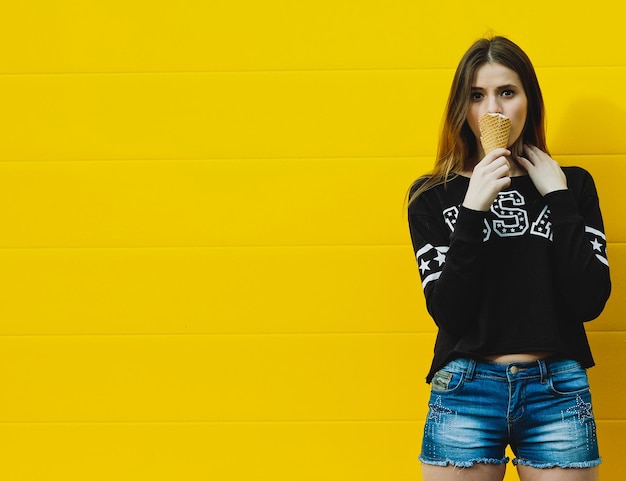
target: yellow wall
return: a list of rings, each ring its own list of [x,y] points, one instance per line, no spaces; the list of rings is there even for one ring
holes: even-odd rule
[[[622,192],[626,183],[626,70],[621,1],[583,10],[536,0],[511,6],[497,2],[374,0],[177,0],[35,0],[31,2],[4,2],[0,23],[0,165],[0,373],[0,478],[7,480],[420,480],[417,456],[429,388],[423,381],[430,360],[434,329],[425,312],[402,205],[408,183],[432,164],[441,115],[455,64],[472,41],[490,30],[516,40],[534,60],[546,96],[551,150],[561,163],[586,166],[596,179],[606,220],[614,294],[603,316],[588,326],[598,366],[590,372],[606,479],[619,479],[625,424],[624,398],[626,243]]]

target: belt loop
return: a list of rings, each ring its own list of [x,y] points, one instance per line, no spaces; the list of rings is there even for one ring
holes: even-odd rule
[[[471,381],[473,380],[475,373],[476,365],[476,361],[473,359],[467,359],[468,362],[466,374],[466,381],[470,382]]]
[[[546,361],[542,359],[543,360],[538,360],[541,378],[541,384],[546,384],[548,381],[548,369]]]

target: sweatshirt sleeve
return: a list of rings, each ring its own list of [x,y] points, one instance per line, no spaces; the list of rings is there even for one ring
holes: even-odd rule
[[[476,316],[471,315],[479,309],[481,296],[478,290],[481,282],[484,248],[483,242],[484,230],[484,212],[474,211],[460,206],[447,209],[443,212],[428,208],[428,203],[419,198],[409,210],[409,225],[414,250],[425,296],[428,311],[439,328],[454,336],[460,336],[474,326]]]
[[[553,192],[544,196],[550,210],[556,259],[557,280],[568,311],[568,318],[578,322],[584,322],[594,319],[600,315],[610,294],[611,285],[606,247],[607,243],[596,187],[590,174],[584,170],[579,168],[568,171],[568,189]]]

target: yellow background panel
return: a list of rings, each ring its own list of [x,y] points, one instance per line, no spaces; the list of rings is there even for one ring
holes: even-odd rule
[[[495,0],[487,0],[476,5],[460,0],[447,1],[444,9],[439,3],[402,0],[353,2],[349,0],[305,0],[295,3],[288,0],[242,0],[220,1],[181,0],[177,2],[107,0],[85,4],[79,0],[39,1],[7,3],[0,21],[0,42],[20,46],[6,50],[0,65],[0,73],[78,72],[117,72],[282,69],[409,68],[455,66],[467,45],[489,31],[507,34],[522,45],[537,65],[607,65],[624,64],[626,59],[623,49],[609,47],[623,44],[620,3],[610,1],[608,7],[580,9],[532,0],[526,3],[524,9],[508,10]],[[589,39],[601,39],[601,46]],[[581,30],[585,35],[570,35]]]
[[[155,421],[311,421],[408,420],[425,419],[429,390],[424,380],[430,361],[434,336],[430,334],[307,334],[302,335],[124,336],[32,336],[0,338],[0,364],[5,385],[4,394],[0,401],[0,422],[94,422]],[[590,338],[598,366],[589,371],[594,397],[594,412],[599,419],[624,419],[622,408],[626,383],[624,371],[613,367],[625,356],[626,332],[591,332]]]
[[[0,160],[186,159],[219,158],[432,156],[436,148],[436,140],[452,73],[447,70],[429,70],[379,71],[268,72],[168,74],[0,76],[0,100],[3,106],[0,128],[3,147]],[[554,154],[626,154],[626,139],[618,128],[626,119],[626,100],[613,94],[626,84],[626,68],[598,68],[594,69],[548,69],[540,75],[546,91],[552,149]],[[580,91],[574,95],[562,96],[563,85],[572,83],[574,78]]]
[[[435,325],[426,313],[417,266],[410,246],[345,246],[300,248],[272,247],[265,248],[161,249],[30,249],[0,250],[0,261],[4,274],[1,279],[0,335],[58,334],[165,334],[250,333],[435,332]],[[621,314],[626,306],[626,244],[616,244],[609,247],[613,286],[613,293],[601,318],[587,324],[589,331],[624,330]]]
[[[414,480],[419,473],[418,455],[421,438],[421,422],[397,422],[241,423],[77,424],[0,424],[0,447],[5,458],[13,461],[0,464],[0,478],[10,480],[76,479],[94,481],[129,480],[197,481],[216,480],[224,481],[257,480],[339,481],[365,479]],[[63,450],[50,449],[58,444],[63,439]]]
[[[545,101],[548,136],[550,147],[553,154],[622,154],[626,153],[626,139],[623,134],[623,127],[626,123],[626,102],[617,99],[612,90],[619,85],[626,85],[626,67],[604,67],[602,68],[552,68],[540,69],[537,73]],[[563,95],[570,90],[568,84],[575,84],[575,89],[571,94]],[[620,141],[614,141],[614,137],[619,137]]]
[[[271,72],[165,74],[0,76],[0,100],[3,106],[0,128],[3,144],[0,160],[54,160],[311,157],[358,156],[364,157],[413,155],[416,151],[415,138],[425,136],[430,151],[434,151],[438,127],[449,83],[447,71],[428,71],[426,76],[414,71],[380,71]],[[434,103],[437,107],[427,117],[419,113]]]
[[[178,246],[404,244],[409,243],[404,197],[414,178],[431,166],[414,159],[374,158],[355,159],[300,159],[173,161],[0,162],[0,231],[0,247],[45,247]]]
[[[32,336],[0,338],[0,364],[5,387],[0,402],[0,422],[147,421],[247,421],[401,420],[414,419],[425,412],[426,375],[433,339],[433,335],[397,334],[307,334],[301,335],[128,336]],[[428,348],[419,340],[427,338]]]
[[[410,421],[396,422],[248,423],[68,423],[0,424],[0,446],[5,458],[12,461],[0,464],[0,477],[11,480],[76,479],[95,481],[126,480],[180,480],[191,481],[211,479],[238,481],[243,479],[317,481],[321,480],[338,481],[365,479],[408,481],[420,480],[418,456],[423,423]],[[620,458],[625,447],[622,434],[626,426],[625,421],[599,421],[598,428],[601,438],[600,450],[605,462],[601,466],[601,479],[618,480],[624,471]],[[514,468],[509,464],[505,481],[517,479]],[[58,444],[63,439],[63,449],[50,449]]]
[[[411,248],[407,246],[369,247],[351,247],[170,249],[34,249],[0,250],[0,261],[4,274],[0,279],[2,298],[0,305],[0,334],[146,334],[153,333],[184,334],[188,333],[355,332],[433,331],[433,324],[426,316],[417,267]]]
[[[354,245],[408,244],[409,237],[403,198],[413,180],[432,168],[433,158],[401,158],[257,159],[180,160],[176,161],[0,162],[0,247],[117,247],[275,245]],[[626,185],[626,156],[556,156],[563,165],[578,165],[592,172],[600,196],[609,242],[626,242],[626,227],[621,220],[623,202],[620,191],[612,185]]]

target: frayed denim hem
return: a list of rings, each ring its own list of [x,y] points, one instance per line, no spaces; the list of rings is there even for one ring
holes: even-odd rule
[[[518,458],[513,459],[513,466],[522,465],[531,467],[539,469],[549,469],[557,467],[567,469],[576,469],[589,468],[597,466],[602,463],[602,457],[595,460],[582,462],[561,463],[557,462],[547,463],[540,463],[526,460]]]
[[[448,466],[452,466],[460,468],[469,468],[476,464],[493,464],[497,465],[501,464],[505,464],[509,462],[509,458],[505,457],[500,459],[488,458],[481,458],[471,459],[467,461],[454,461],[449,459],[443,460],[436,460],[419,456],[419,461],[425,464],[444,467]]]

